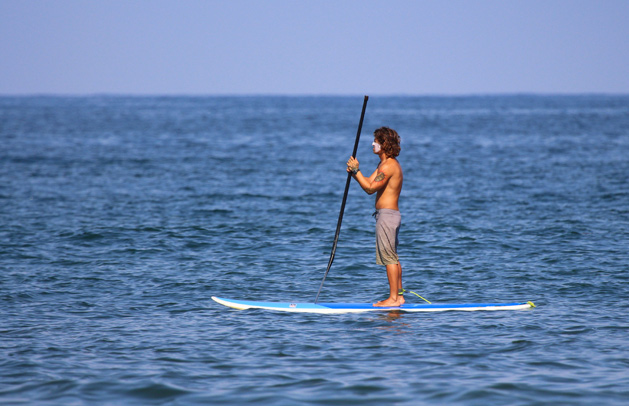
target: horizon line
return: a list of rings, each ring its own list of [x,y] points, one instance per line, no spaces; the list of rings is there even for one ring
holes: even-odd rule
[[[32,93],[0,93],[0,97],[5,98],[13,97],[17,98],[22,97],[26,98],[31,97],[54,97],[79,98],[104,97],[135,97],[139,98],[152,97],[161,97],[165,98],[174,97],[204,98],[209,97],[292,97],[364,97],[366,94],[352,93],[267,93],[263,92],[257,93],[253,92],[249,93],[140,93],[106,92],[65,93],[53,92],[34,92]],[[629,96],[629,92],[602,92],[476,92],[454,93],[372,93],[368,95],[371,97],[398,97],[402,98],[407,97],[516,97],[520,96],[547,97],[586,96],[624,97]]]

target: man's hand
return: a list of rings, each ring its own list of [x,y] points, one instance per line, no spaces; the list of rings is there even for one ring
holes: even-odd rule
[[[359,170],[359,162],[354,157],[350,157],[348,161],[347,162],[347,172],[350,172],[355,175]]]

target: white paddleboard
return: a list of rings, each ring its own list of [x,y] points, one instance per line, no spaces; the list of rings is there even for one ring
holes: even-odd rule
[[[450,311],[483,311],[516,310],[529,309],[536,306],[531,302],[505,303],[470,303],[456,304],[452,303],[444,304],[405,304],[399,307],[376,307],[369,303],[301,303],[279,302],[265,302],[227,299],[223,298],[213,297],[211,298],[218,303],[228,307],[240,310],[253,309],[259,309],[289,312],[332,314],[347,313],[354,313],[380,311],[427,312]]]

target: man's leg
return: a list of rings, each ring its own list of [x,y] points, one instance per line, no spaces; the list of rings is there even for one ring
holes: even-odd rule
[[[379,211],[376,220],[376,256],[378,264],[386,264],[387,276],[390,288],[390,295],[388,299],[378,302],[373,306],[401,306],[404,302],[404,298],[398,293],[402,291],[402,268],[397,255],[398,240],[398,236],[401,219],[398,211],[389,210],[382,209],[383,212]],[[396,263],[388,264],[388,263],[396,260]]]
[[[396,264],[391,264],[386,266],[387,276],[390,288],[390,295],[388,299],[379,302],[373,305],[376,306],[383,307],[394,306],[398,306],[403,305],[404,301],[403,297],[398,295],[398,293],[401,289],[402,285],[401,276],[402,270],[401,265],[399,262]]]

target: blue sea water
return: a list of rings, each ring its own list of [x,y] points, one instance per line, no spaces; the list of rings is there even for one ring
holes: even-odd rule
[[[438,405],[627,405],[629,394],[629,96],[546,96],[524,95],[475,97],[371,97],[357,157],[366,172],[378,163],[370,148],[373,129],[386,124],[400,132],[405,182],[400,204],[403,220],[399,245],[405,285],[433,302],[497,302],[534,301],[538,308],[527,311],[417,314],[395,313],[324,315],[232,310],[212,302],[211,296],[273,301],[313,301],[327,265],[346,178],[344,163],[351,154],[363,97],[0,97],[0,404],[71,405],[177,405],[200,404],[233,405]],[[384,269],[374,264],[373,199],[352,183],[336,257],[321,294],[320,301],[369,302],[384,299],[388,290]]]

